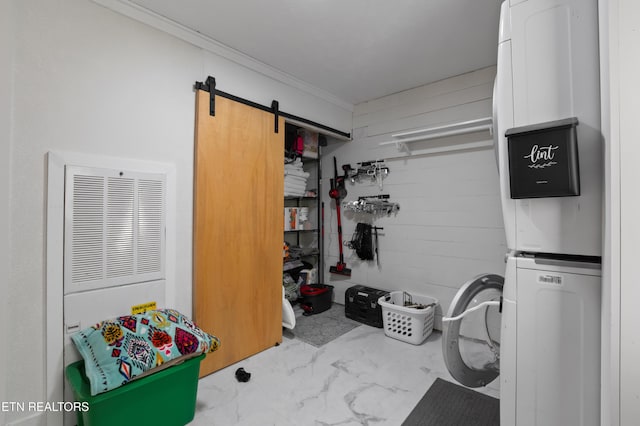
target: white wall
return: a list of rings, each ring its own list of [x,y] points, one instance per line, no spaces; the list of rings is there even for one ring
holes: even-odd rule
[[[0,238],[7,232],[12,255],[6,291],[2,288],[7,318],[12,319],[10,328],[3,327],[6,360],[0,359],[7,390],[1,400],[18,401],[45,401],[45,316],[44,305],[46,288],[44,246],[45,234],[46,153],[51,150],[172,163],[176,169],[177,199],[175,260],[175,276],[168,277],[169,297],[176,309],[191,315],[193,137],[195,98],[192,85],[210,75],[216,77],[220,89],[266,104],[277,98],[283,110],[348,131],[352,120],[349,110],[244,68],[178,39],[86,0],[28,1],[2,2],[2,42],[0,50],[4,59],[16,55],[12,86],[6,62],[2,61],[0,109],[2,139],[8,139],[10,129],[14,129],[9,144],[0,144],[0,199],[10,201],[0,204]],[[18,424],[41,424],[45,418],[31,413],[6,413],[6,421]],[[12,90],[14,94],[13,104],[4,95]]]
[[[0,240],[2,244],[0,248],[0,292],[1,296],[0,301],[0,324],[7,324],[7,298],[3,295],[8,293],[8,288],[10,273],[11,242],[10,233],[10,223],[11,211],[10,207],[11,183],[11,117],[12,83],[11,70],[13,63],[12,40],[12,29],[11,10],[12,4],[8,2],[0,2],[0,59],[0,88],[0,203]],[[7,377],[6,351],[0,351],[0,377]],[[7,401],[6,392],[6,384],[3,380],[0,384],[0,401]],[[9,342],[7,328],[2,327],[0,333],[0,341]],[[0,411],[0,424],[5,424],[5,412]]]
[[[640,70],[640,58],[635,54],[640,48],[640,4],[635,0],[601,0],[599,4],[601,32],[601,56],[603,71],[603,131],[607,141],[606,160],[607,169],[605,217],[605,239],[603,317],[603,425],[620,426],[635,425],[640,415],[640,393],[637,384],[640,379],[640,341],[638,331],[640,320],[637,302],[640,298],[640,287],[638,281],[637,260],[640,231],[638,220],[640,213],[637,184],[640,180],[640,171],[637,166],[640,161],[640,147],[637,142],[637,118],[640,114],[640,83],[637,77]]]
[[[612,34],[616,34],[619,50],[616,67],[612,65],[612,76],[619,84],[617,114],[612,114],[612,121],[619,125],[620,179],[620,322],[620,424],[624,426],[637,424],[640,417],[640,389],[637,385],[640,381],[640,368],[638,364],[640,357],[640,335],[638,326],[640,322],[640,311],[637,304],[640,299],[640,290],[638,268],[638,260],[640,236],[640,204],[638,194],[638,182],[640,182],[640,145],[638,141],[638,118],[640,114],[640,82],[637,77],[640,73],[640,58],[637,54],[640,48],[640,3],[635,0],[619,0],[611,2],[617,7],[617,26]]]
[[[354,142],[332,145],[323,150],[323,194],[325,205],[325,281],[335,286],[336,300],[342,303],[345,290],[356,283],[386,290],[404,290],[438,298],[445,312],[459,287],[479,273],[496,273],[504,276],[506,245],[500,202],[496,161],[491,148],[428,155],[430,148],[446,146],[457,147],[461,144],[491,140],[489,132],[479,133],[411,144],[412,156],[406,156],[392,145],[381,147],[378,143],[392,140],[393,133],[492,116],[491,100],[495,68],[491,67],[358,105],[354,111]],[[337,263],[338,243],[335,204],[328,196],[329,178],[333,177],[333,155],[337,157],[340,175],[342,165],[348,163],[355,167],[357,162],[385,159],[390,171],[381,192],[376,183],[347,183],[348,201],[363,195],[389,194],[392,201],[401,204],[398,214],[376,219],[374,223],[385,228],[379,238],[380,268],[373,262],[360,261],[353,251],[346,248],[346,264],[353,272],[349,279],[329,273],[328,267]],[[357,222],[366,220],[366,216],[355,216],[345,212],[343,216],[343,240],[350,240]]]
[[[619,94],[617,72],[619,51],[618,46],[617,1],[599,0],[601,83],[602,132],[605,140],[604,177],[604,208],[603,269],[601,351],[601,424],[613,426],[620,425],[620,313],[620,171],[619,116],[618,98]]]

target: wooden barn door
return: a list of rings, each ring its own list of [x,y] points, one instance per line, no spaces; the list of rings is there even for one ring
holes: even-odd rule
[[[219,96],[215,96],[215,116],[209,115],[209,92],[197,90],[194,215],[194,319],[201,328],[221,339],[221,348],[205,358],[200,369],[201,377],[282,342],[282,284],[284,119],[279,119],[279,133],[275,133],[274,114]]]

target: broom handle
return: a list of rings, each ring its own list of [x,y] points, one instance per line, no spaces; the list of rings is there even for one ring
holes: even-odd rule
[[[342,236],[341,215],[340,203],[340,199],[339,197],[335,199],[336,205],[337,218],[338,230],[339,240],[340,238],[339,245],[339,259],[340,263],[344,263],[343,250],[342,243],[343,245]]]

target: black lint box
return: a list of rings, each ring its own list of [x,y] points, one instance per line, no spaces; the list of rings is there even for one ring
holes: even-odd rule
[[[345,293],[345,316],[356,321],[378,328],[383,328],[382,310],[380,305],[378,305],[378,299],[389,294],[389,291],[380,290],[360,285],[356,285],[347,289]]]
[[[579,196],[580,189],[577,131],[578,120],[576,117],[506,130],[505,136],[508,140],[508,149],[511,199],[554,197]]]

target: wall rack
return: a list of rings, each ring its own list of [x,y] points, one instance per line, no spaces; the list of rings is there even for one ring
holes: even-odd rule
[[[405,132],[392,134],[394,141],[383,142],[379,143],[380,146],[395,145],[398,150],[408,150],[407,143],[437,139],[452,136],[472,133],[484,131],[492,131],[493,121],[491,117],[486,117],[478,119],[452,123],[447,125],[433,127]],[[453,148],[450,150],[466,149],[466,146],[462,148]]]

